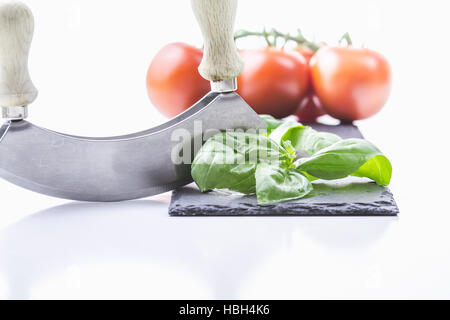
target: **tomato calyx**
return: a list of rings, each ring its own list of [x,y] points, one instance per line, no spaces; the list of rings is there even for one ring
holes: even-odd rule
[[[339,42],[340,46],[345,40],[347,44],[347,47],[349,47],[353,46],[353,42],[351,37],[349,33],[347,31],[341,38]]]

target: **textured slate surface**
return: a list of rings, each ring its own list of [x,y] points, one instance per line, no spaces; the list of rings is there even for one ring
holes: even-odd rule
[[[379,186],[367,179],[356,178],[353,177],[337,181],[315,181],[313,194],[303,199],[297,201],[263,206],[258,205],[255,196],[249,196],[219,191],[202,194],[194,184],[174,191],[169,211],[170,216],[396,216],[399,211],[392,194],[388,188]],[[321,125],[313,125],[317,130],[331,132],[337,134],[343,138],[363,138],[358,128],[352,125],[331,126]]]

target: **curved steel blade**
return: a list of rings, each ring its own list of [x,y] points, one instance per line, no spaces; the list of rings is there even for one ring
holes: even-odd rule
[[[0,132],[0,177],[20,186],[33,191],[56,197],[74,200],[107,202],[128,200],[141,198],[169,191],[192,182],[189,164],[175,164],[172,160],[172,153],[186,145],[186,142],[174,141],[173,133],[177,130],[188,133],[195,140],[201,132],[196,132],[195,126],[201,123],[203,131],[214,129],[222,130],[237,128],[263,128],[264,124],[254,111],[235,93],[220,94],[210,93],[198,103],[184,113],[163,125],[147,131],[121,137],[99,138],[78,137],[59,133],[38,127],[26,121],[12,122],[4,125]]]

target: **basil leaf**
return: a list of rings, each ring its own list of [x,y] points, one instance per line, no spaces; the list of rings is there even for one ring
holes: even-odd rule
[[[254,134],[239,132],[225,132],[217,135],[208,140],[198,153],[193,162],[191,170],[191,174],[194,180],[202,192],[204,192],[215,189],[226,189],[247,194],[251,194],[256,192],[256,187],[255,172],[258,163],[265,162],[277,165],[288,166],[292,164],[292,156],[283,148],[265,136]]]
[[[271,132],[283,124],[283,121],[276,119],[273,117],[269,115],[260,115],[260,116],[262,119],[267,125],[267,135],[270,135]]]
[[[368,161],[356,172],[352,174],[352,176],[359,177],[365,177],[369,178],[373,180],[378,184],[382,186],[389,186],[392,175],[392,166],[389,160],[383,155],[379,155],[374,157]]]
[[[357,139],[340,140],[331,146],[321,150],[311,157],[298,159],[295,164],[296,168],[301,172],[303,171],[316,178],[327,180],[331,180],[344,178],[350,175],[354,175],[360,177],[367,177],[374,180],[378,184],[384,186],[389,185],[392,172],[392,167],[388,159],[382,154],[380,150],[367,140]]]
[[[303,198],[311,192],[313,188],[311,182],[303,175],[293,169],[284,168],[266,163],[262,163],[257,166],[255,175],[256,179],[256,192],[258,203],[262,205],[295,200]]]
[[[290,141],[292,145],[295,149],[304,153],[307,155],[311,156],[321,150],[334,144],[342,139],[337,135],[325,132],[319,132],[309,127],[293,121],[289,121],[284,123],[271,133],[270,138],[282,146],[284,141]]]

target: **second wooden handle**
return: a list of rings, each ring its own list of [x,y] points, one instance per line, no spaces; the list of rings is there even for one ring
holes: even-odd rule
[[[206,79],[214,82],[228,80],[238,77],[243,72],[244,64],[237,51],[234,39],[234,26],[237,8],[237,0],[191,0],[193,9],[200,26],[204,39],[204,56],[199,69],[200,74]]]
[[[34,23],[33,16],[29,8],[20,2],[8,2],[0,5],[0,107],[20,107],[28,105],[34,101],[38,93],[30,78],[28,70],[28,56],[34,29]]]

